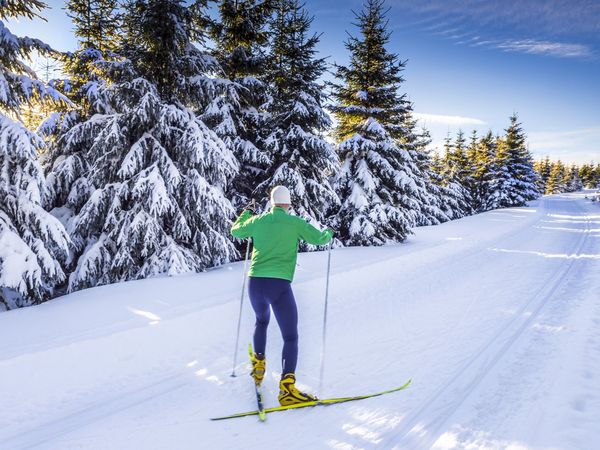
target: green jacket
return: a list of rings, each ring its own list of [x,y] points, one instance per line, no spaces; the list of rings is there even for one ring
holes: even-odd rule
[[[324,245],[331,241],[333,234],[331,229],[320,231],[301,218],[287,213],[284,208],[274,207],[268,212],[258,216],[252,216],[250,211],[244,211],[238,218],[231,228],[231,234],[238,238],[246,238],[251,237],[253,241],[252,261],[249,276],[254,277],[264,277],[285,279],[292,282],[296,265],[299,241],[302,240],[314,245]]]

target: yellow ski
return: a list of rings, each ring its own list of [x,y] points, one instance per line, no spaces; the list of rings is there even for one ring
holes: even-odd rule
[[[359,400],[371,398],[395,392],[406,389],[410,385],[412,380],[408,380],[406,383],[399,387],[392,389],[372,394],[347,397],[342,397],[319,400],[284,406],[273,407],[262,410],[245,412],[221,417],[211,418],[211,420],[222,420],[255,415],[259,415],[279,411],[309,407],[322,406]]]

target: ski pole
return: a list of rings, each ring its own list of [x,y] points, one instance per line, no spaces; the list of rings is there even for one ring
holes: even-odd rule
[[[320,366],[319,389],[318,391],[320,396],[322,393],[322,389],[324,374],[325,353],[326,339],[327,314],[328,304],[329,283],[331,262],[331,255],[332,241],[330,241],[328,248],[327,268],[326,279],[325,299],[324,306],[323,328],[322,339],[322,345]]]
[[[235,347],[233,350],[233,367],[231,370],[231,376],[235,378],[235,366],[237,363],[237,350],[240,343],[240,330],[242,326],[242,311],[244,304],[244,295],[246,292],[246,280],[248,276],[248,256],[250,253],[250,239],[249,237],[246,243],[246,256],[244,256],[244,273],[242,281],[242,293],[240,296],[240,311],[238,315],[238,329],[235,338]],[[255,202],[253,198],[251,204],[253,210],[254,208]]]
[[[239,315],[238,318],[237,331],[235,345],[233,359],[233,365],[232,370],[231,377],[236,377],[235,371],[237,360],[237,353],[239,342],[241,323],[243,304],[246,283],[247,277],[247,267],[250,245],[250,238],[248,238],[247,243],[245,255],[244,267],[243,272],[243,281],[240,299]]]

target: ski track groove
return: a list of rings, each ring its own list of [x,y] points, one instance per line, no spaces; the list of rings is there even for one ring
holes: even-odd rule
[[[552,273],[544,287],[529,299],[512,319],[508,320],[494,336],[472,356],[442,385],[436,390],[432,396],[428,397],[408,419],[399,431],[392,432],[378,444],[378,448],[392,448],[396,449],[407,448],[415,449],[420,448],[431,448],[440,435],[440,431],[447,422],[520,337],[547,304],[556,292],[564,283],[572,268],[578,260],[572,257]],[[584,221],[586,232],[582,233],[578,241],[573,247],[572,254],[579,254],[584,247],[588,239],[590,226],[590,219]],[[479,362],[482,369],[477,371],[475,377],[466,383],[460,384],[460,380],[464,379],[463,373]],[[443,394],[451,390],[460,392],[457,401],[446,404]],[[423,425],[424,436],[416,436],[407,443],[406,439],[418,425]],[[523,319],[524,314],[530,306],[534,306],[532,312]],[[499,350],[490,355],[488,354],[493,347],[500,345]],[[516,327],[515,331],[505,337],[507,331]],[[431,414],[432,409],[442,412],[438,414]],[[433,404],[442,401],[441,405]],[[581,212],[585,211],[578,205]],[[518,325],[519,320],[523,322]]]
[[[0,449],[20,450],[30,449],[49,442],[57,438],[109,417],[117,413],[139,405],[182,388],[190,384],[192,380],[186,379],[190,375],[186,373],[176,373],[161,379],[155,382],[121,395],[116,396],[104,402],[90,404],[86,407],[54,420],[47,422],[32,429],[25,430],[0,441]]]

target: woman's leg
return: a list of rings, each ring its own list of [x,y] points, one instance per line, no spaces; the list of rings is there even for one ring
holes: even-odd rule
[[[253,340],[255,353],[264,355],[266,346],[267,330],[270,317],[270,306],[266,296],[263,284],[265,279],[259,278],[249,277],[249,282],[248,289],[250,300],[256,316],[255,328]]]
[[[297,308],[290,281],[285,280],[276,280],[279,286],[277,298],[271,302],[272,307],[281,332],[284,343],[282,353],[282,374],[295,373],[298,355],[298,333],[297,329],[298,319]]]

